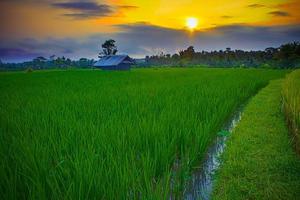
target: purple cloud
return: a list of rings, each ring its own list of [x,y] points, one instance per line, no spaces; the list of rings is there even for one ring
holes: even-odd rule
[[[18,48],[0,48],[0,58],[4,58],[5,61],[10,61],[17,62],[22,61],[29,60],[35,57],[40,56],[40,54],[25,50],[26,49]]]
[[[91,1],[85,2],[78,1],[74,2],[71,2],[55,3],[50,4],[54,7],[72,11],[72,13],[68,13],[63,15],[75,18],[85,18],[96,17],[107,16],[113,13],[114,13],[114,9],[112,6],[104,4],[99,4],[95,2]]]

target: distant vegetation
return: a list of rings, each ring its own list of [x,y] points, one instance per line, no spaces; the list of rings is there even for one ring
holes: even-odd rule
[[[36,58],[31,61],[20,63],[6,63],[0,62],[0,70],[4,71],[5,70],[25,70],[29,68],[32,70],[53,69],[58,69],[79,68],[91,68],[93,64],[95,61],[92,59],[82,58],[78,60],[75,61],[68,58],[62,57],[57,57],[54,55],[47,59],[46,58],[41,56]]]
[[[193,45],[173,55],[161,53],[158,55],[146,56],[141,63],[139,58],[136,67],[151,67],[155,66],[164,67],[170,66],[183,67],[194,67],[198,66],[217,67],[238,67],[247,68],[251,67],[260,68],[295,68],[300,67],[300,43],[298,42],[285,44],[277,48],[270,47],[262,51],[254,51],[232,50],[230,47],[225,50],[206,52],[208,51],[195,52]],[[17,63],[4,63],[0,61],[0,70],[23,70],[29,68],[34,70],[39,69],[50,69],[57,68],[61,69],[76,68],[92,68],[96,61],[92,59],[82,58],[76,61],[63,57],[55,57],[54,55],[47,59],[47,58],[40,56],[29,62]],[[106,55],[113,55],[117,53],[117,47],[114,40],[111,39],[106,41],[102,44],[102,50],[99,54],[99,58]]]
[[[215,69],[141,69],[128,72],[84,71],[49,71],[34,73],[0,73],[0,154],[1,158],[0,173],[0,199],[168,199],[171,192],[180,199],[180,192],[193,167],[198,166],[207,149],[225,120],[236,108],[268,83],[270,79],[282,77],[286,72],[282,70],[253,70],[235,69],[231,70]]]
[[[263,51],[253,51],[233,50],[232,51],[230,47],[225,50],[206,52],[208,51],[196,52],[195,51],[193,46],[188,47],[186,50],[179,51],[179,53],[173,55],[161,53],[161,55],[147,56],[145,66],[152,65],[159,65],[182,66],[191,66],[202,65],[206,66],[231,67],[249,67],[272,68],[294,68],[300,65],[300,42],[295,42],[282,45],[278,48],[268,48]]]
[[[285,80],[283,87],[283,96],[284,110],[285,112],[288,125],[292,134],[294,143],[296,147],[297,152],[300,154],[300,70],[297,70],[288,75],[286,79]]]

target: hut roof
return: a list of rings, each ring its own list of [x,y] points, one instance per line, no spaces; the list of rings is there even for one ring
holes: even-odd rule
[[[112,55],[110,56],[105,56],[103,57],[93,65],[96,66],[113,66],[118,65],[123,62],[124,63],[128,63],[132,64],[134,63],[132,59],[127,55]]]

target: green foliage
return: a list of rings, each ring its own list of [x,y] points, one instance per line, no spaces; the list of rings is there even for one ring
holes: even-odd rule
[[[222,137],[228,136],[230,133],[229,131],[223,130],[219,132],[218,133],[217,135],[219,136]]]
[[[226,69],[197,69],[139,69],[126,72],[93,70],[41,71],[29,74],[19,73],[0,73],[0,154],[1,158],[0,171],[0,199],[167,199],[170,194],[171,177],[175,182],[174,194],[179,194],[190,169],[201,161],[208,146],[216,136],[216,132],[235,108],[267,84],[269,80],[283,76],[285,71]],[[173,172],[175,160],[180,159],[180,164],[177,168],[175,178]]]
[[[273,67],[271,65],[267,64],[263,64],[261,67],[261,68],[266,69],[271,69]]]
[[[300,162],[299,157],[293,151],[290,138],[281,111],[280,93],[282,80],[277,80],[272,82],[255,96],[246,107],[241,120],[227,141],[227,145],[226,150],[221,158],[223,161],[216,175],[215,185],[212,200],[254,199],[265,200],[282,199],[295,200],[300,198]]]
[[[284,82],[283,87],[282,93],[283,99],[283,104],[286,117],[288,125],[292,134],[293,134],[295,146],[298,153],[300,154],[300,70],[297,70],[288,75]]]
[[[24,71],[27,73],[32,73],[33,71],[34,70],[30,67],[29,67]]]
[[[56,57],[54,54],[47,59],[43,57],[38,57],[34,59],[31,61],[20,63],[0,63],[0,70],[9,70],[14,71],[21,70],[25,70],[30,67],[34,70],[51,69],[68,69],[76,67],[77,68],[92,68],[93,63],[95,62],[93,59],[81,58],[78,60],[72,60],[68,58],[62,57]]]

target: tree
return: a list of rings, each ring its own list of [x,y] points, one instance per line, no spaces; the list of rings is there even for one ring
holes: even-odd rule
[[[266,48],[264,52],[265,52],[265,58],[269,60],[270,59],[272,59],[274,55],[278,52],[278,48],[269,47],[267,48]]]
[[[226,53],[227,53],[231,52],[231,48],[229,47],[226,48]]]
[[[33,59],[33,65],[34,67],[39,69],[44,67],[45,63],[46,63],[47,59],[42,56],[38,56],[40,57],[35,57],[37,58]]]
[[[50,61],[54,61],[56,57],[56,55],[51,55],[49,58]]]
[[[36,57],[33,61],[41,62],[45,62],[47,59],[42,56],[38,56],[40,57]]]
[[[115,40],[111,39],[107,40],[102,44],[102,52],[100,52],[98,57],[100,58],[104,56],[110,55],[114,55],[116,54],[118,50],[117,51],[117,46],[115,44]]]
[[[286,44],[280,46],[278,53],[277,51],[276,57],[279,61],[281,66],[284,67],[292,68],[299,64],[300,62],[300,42],[295,42]]]
[[[189,46],[186,50],[183,50],[179,51],[179,53],[180,57],[185,59],[190,60],[194,57],[195,53],[194,47],[193,46]]]

